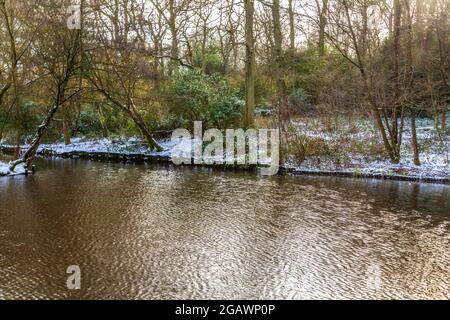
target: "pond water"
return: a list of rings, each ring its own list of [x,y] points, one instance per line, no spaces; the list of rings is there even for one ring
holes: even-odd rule
[[[38,172],[35,176],[0,178],[0,298],[87,299],[268,299],[437,298],[450,299],[450,187],[442,185],[316,177],[278,177],[264,178],[245,173],[212,171],[208,169],[178,168],[69,160],[41,160],[37,162]],[[79,291],[68,291],[66,268],[71,265],[80,265],[83,285]]]

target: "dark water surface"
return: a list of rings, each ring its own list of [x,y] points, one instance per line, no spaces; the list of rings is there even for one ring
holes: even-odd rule
[[[37,175],[28,177],[0,178],[0,299],[35,298],[55,299],[66,298],[111,299],[128,298],[173,299],[229,299],[430,298],[450,298],[450,187],[441,185],[313,177],[283,177],[261,178],[246,173],[214,172],[204,169],[151,167],[142,165],[109,164],[70,160],[39,160]],[[66,287],[66,267],[78,264],[82,270],[82,287],[80,291],[69,291]]]

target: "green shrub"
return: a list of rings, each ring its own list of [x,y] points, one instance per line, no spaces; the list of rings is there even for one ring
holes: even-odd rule
[[[177,73],[173,81],[165,88],[164,93],[165,99],[170,113],[179,120],[169,119],[175,124],[189,124],[195,121],[203,121],[205,127],[211,127],[226,128],[236,123],[241,119],[244,103],[237,90],[234,89],[225,78],[217,74],[209,75],[204,75],[198,70],[182,70]]]
[[[78,123],[78,132],[82,134],[86,135],[93,132],[98,132],[98,133],[102,132],[102,127],[100,121],[99,121],[97,112],[96,112],[92,110],[85,110],[80,113],[80,115]]]

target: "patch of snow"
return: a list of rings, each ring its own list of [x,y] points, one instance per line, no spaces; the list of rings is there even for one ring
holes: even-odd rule
[[[393,164],[383,156],[372,156],[357,154],[345,154],[346,160],[344,164],[340,164],[332,157],[308,158],[302,163],[298,165],[293,158],[288,162],[288,167],[305,172],[318,172],[322,171],[333,172],[345,172],[358,174],[377,174],[389,176],[396,175],[420,178],[450,179],[450,136],[439,134],[435,131],[433,119],[424,119],[417,119],[417,131],[418,141],[421,148],[420,153],[421,166],[414,165],[411,143],[411,130],[406,119],[401,152],[402,158],[399,164]],[[321,130],[321,125],[316,121],[309,120],[308,123],[297,121],[291,123],[294,134],[312,138],[321,139],[327,143],[332,143],[346,139],[350,141],[381,141],[376,128],[371,120],[362,120],[354,121],[351,126],[347,124],[341,124],[338,132],[330,132]]]
[[[138,138],[132,137],[133,138],[108,139],[89,139],[77,137],[73,138],[70,145],[66,145],[62,142],[58,142],[50,144],[41,144],[38,149],[38,153],[45,151],[49,151],[56,155],[61,155],[65,153],[76,152],[82,152],[117,153],[125,155],[133,154],[137,153],[147,155],[165,155],[171,146],[170,142],[162,142],[161,144],[164,150],[161,152],[157,152],[153,151],[146,146],[145,142]],[[27,144],[21,146],[22,151],[27,150],[30,146]],[[14,146],[3,144],[2,147],[12,147]]]
[[[162,151],[155,151],[148,148],[143,140],[136,138],[123,138],[114,140],[106,139],[87,139],[78,137],[73,138],[70,145],[66,145],[62,142],[50,144],[41,144],[38,149],[38,153],[49,152],[55,155],[62,155],[67,153],[76,152],[105,153],[115,153],[124,155],[137,154],[141,154],[145,156],[164,157],[170,158],[175,150],[177,155],[189,157],[195,148],[200,147],[202,142],[196,139],[175,141],[167,140],[157,141],[163,149]],[[225,157],[221,156],[214,156],[203,158],[204,162],[215,162],[219,163],[224,161],[227,162],[235,159],[238,163],[246,160],[246,156],[236,158],[231,154],[226,153]],[[259,159],[261,164],[271,164],[271,159],[264,150],[258,150]],[[21,150],[26,150],[30,145],[23,145]],[[193,160],[200,160],[193,154]]]
[[[25,169],[23,164],[17,166],[14,171],[10,171],[8,163],[0,162],[0,176],[8,176],[25,174]]]

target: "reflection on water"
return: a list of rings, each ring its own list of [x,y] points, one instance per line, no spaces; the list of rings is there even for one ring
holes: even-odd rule
[[[77,298],[234,299],[423,298],[449,298],[450,274],[450,187],[439,185],[327,178],[285,177],[260,178],[244,173],[220,173],[202,169],[170,169],[135,165],[111,164],[64,160],[42,161],[36,176],[0,178],[0,298]],[[67,291],[65,268],[75,264],[82,268],[82,290]]]

